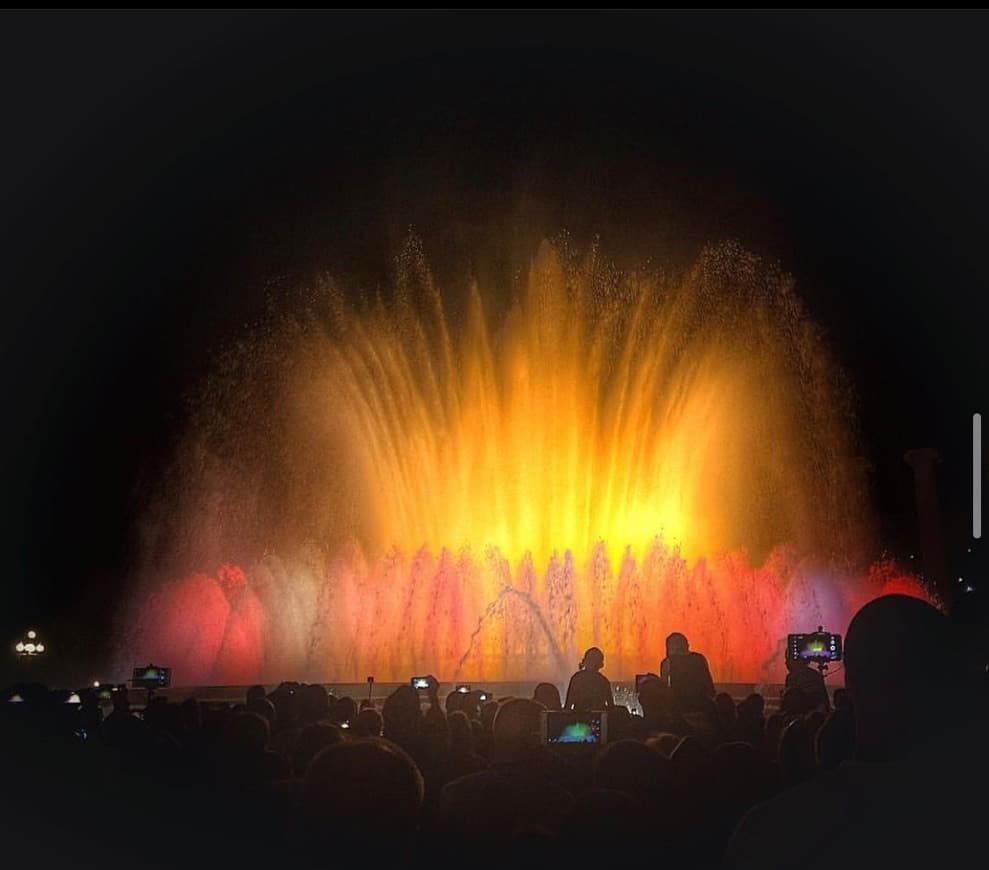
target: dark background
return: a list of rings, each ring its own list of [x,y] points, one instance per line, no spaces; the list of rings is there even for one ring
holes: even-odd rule
[[[569,231],[583,244],[596,232],[615,255],[645,249],[676,261],[690,261],[704,242],[730,236],[784,264],[855,384],[864,445],[886,540],[895,552],[914,549],[913,479],[902,455],[910,447],[938,447],[941,497],[954,554],[970,526],[970,419],[984,403],[985,211],[989,190],[985,15],[895,14],[417,14],[5,14],[0,22],[2,353],[2,580],[0,584],[0,638],[12,643],[29,624],[42,631],[63,658],[86,668],[104,653],[135,546],[132,527],[182,426],[186,398],[218,349],[259,318],[272,291],[323,267],[366,287],[385,279],[389,261],[411,224],[440,272],[463,276],[466,250],[526,244],[528,233]]]

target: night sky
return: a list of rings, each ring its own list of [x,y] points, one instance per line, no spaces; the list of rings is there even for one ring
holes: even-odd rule
[[[440,275],[462,276],[471,265],[464,252],[489,250],[527,233],[571,231],[579,244],[597,234],[615,257],[644,250],[687,263],[705,242],[730,237],[784,264],[854,384],[876,503],[891,542],[910,539],[914,492],[904,450],[929,445],[942,452],[939,486],[950,529],[969,525],[970,414],[985,409],[985,250],[989,116],[985,111],[989,19],[982,15],[682,15],[5,14],[0,24],[2,287],[2,544],[6,557],[0,589],[0,636],[12,640],[31,623],[79,662],[102,656],[136,545],[133,528],[182,429],[187,400],[217,351],[262,317],[272,292],[325,268],[364,288],[386,280],[390,261],[411,225]]]

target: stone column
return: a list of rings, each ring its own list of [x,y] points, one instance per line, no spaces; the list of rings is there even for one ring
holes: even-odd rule
[[[936,465],[940,460],[938,452],[931,447],[907,450],[904,459],[913,470],[916,507],[920,545],[925,573],[945,602],[950,601],[952,596],[947,571],[943,531],[936,479]]]

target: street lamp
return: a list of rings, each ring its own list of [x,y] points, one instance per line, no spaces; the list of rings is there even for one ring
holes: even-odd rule
[[[26,633],[25,639],[17,642],[15,646],[15,650],[18,656],[22,658],[29,658],[44,654],[46,650],[45,645],[38,639],[36,630],[30,629]]]

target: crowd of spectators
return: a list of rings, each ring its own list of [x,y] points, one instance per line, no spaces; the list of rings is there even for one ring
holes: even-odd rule
[[[177,704],[159,696],[137,711],[127,690],[115,691],[108,710],[91,689],[69,704],[67,693],[28,683],[6,689],[1,711],[3,847],[11,866],[262,867],[549,865],[576,860],[693,867],[917,866],[931,858],[948,866],[982,844],[981,801],[969,797],[986,783],[986,657],[981,637],[920,600],[888,595],[859,610],[845,636],[845,688],[831,691],[800,673],[776,700],[754,693],[739,699],[713,689],[681,695],[671,688],[670,671],[682,666],[706,686],[706,661],[666,662],[638,687],[639,714],[602,697],[604,653],[589,649],[562,703],[556,685],[540,683],[530,697],[482,698],[481,692],[444,692],[434,678],[423,693],[403,685],[377,705],[331,694],[321,685],[286,682],[276,687],[251,686],[241,703],[206,704],[192,697]],[[545,712],[580,708],[582,693],[608,708],[608,739],[606,745],[548,745],[540,737]],[[674,637],[672,654],[696,656]]]

